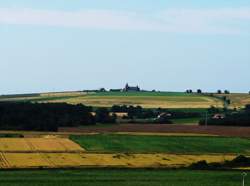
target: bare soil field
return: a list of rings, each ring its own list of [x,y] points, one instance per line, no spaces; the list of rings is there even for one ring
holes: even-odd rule
[[[238,137],[250,137],[250,127],[235,127],[213,126],[208,126],[186,125],[180,125],[148,124],[124,124],[120,125],[115,125],[106,127],[102,127],[98,126],[96,127],[90,126],[92,127],[72,128],[59,128],[59,132],[76,133],[103,133],[109,132],[111,133],[116,132],[120,132],[151,133],[169,133],[196,134],[200,134],[217,135],[221,136]]]

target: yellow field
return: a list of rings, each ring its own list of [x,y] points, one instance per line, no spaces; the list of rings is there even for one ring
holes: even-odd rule
[[[225,96],[229,99],[231,100],[230,108],[241,108],[248,104],[250,104],[250,96],[249,94],[237,93],[233,93],[231,94],[218,94],[215,96],[221,96],[219,97]]]
[[[129,96],[130,97],[123,96],[125,97],[119,96],[108,97],[102,96],[83,96],[74,98],[69,98],[62,100],[51,100],[47,102],[51,102],[55,103],[60,102],[65,102],[71,104],[77,104],[81,103],[87,105],[99,107],[110,107],[114,105],[139,105],[143,107],[144,108],[155,108],[156,106],[162,108],[208,108],[212,105],[218,107],[222,107],[222,102],[216,99],[208,97],[201,97],[203,96],[189,98],[185,96],[181,97],[180,96],[176,97],[175,96],[163,98],[161,97],[152,97],[154,98],[147,97]]]
[[[79,146],[79,145],[68,139],[64,138],[0,138],[0,152],[82,152],[85,150]]]
[[[0,169],[36,168],[70,168],[93,167],[106,167],[141,168],[171,168],[186,167],[198,161],[205,160],[209,163],[214,162],[223,162],[226,160],[232,160],[238,155],[234,154],[217,154],[189,155],[160,153],[142,154],[126,154],[112,153],[108,154],[104,153],[89,153],[87,152],[77,144],[66,138],[56,138],[56,136],[51,136],[49,135],[44,138],[0,138]],[[146,135],[156,135],[153,133],[146,133]],[[134,133],[130,133],[128,134],[134,135]]]
[[[205,160],[210,163],[213,162],[222,162],[226,160],[231,160],[236,157],[233,155],[186,155],[164,154],[100,154],[75,153],[0,153],[0,168],[32,168],[45,167],[49,168],[86,167],[121,167],[136,168],[157,167],[161,167],[176,168],[186,166],[198,161]]]

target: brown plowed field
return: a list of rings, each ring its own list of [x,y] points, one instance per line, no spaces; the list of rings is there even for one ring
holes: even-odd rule
[[[96,133],[113,132],[131,132],[152,133],[182,133],[203,134],[218,135],[222,136],[243,137],[250,137],[250,127],[234,127],[212,126],[208,126],[186,125],[179,125],[147,124],[124,124],[122,125],[116,125],[108,127],[98,127],[90,126],[92,127],[72,128],[59,128],[59,132],[78,133],[93,133],[98,132]]]

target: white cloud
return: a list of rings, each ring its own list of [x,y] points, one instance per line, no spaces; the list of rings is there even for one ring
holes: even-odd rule
[[[0,23],[11,24],[22,24],[33,25],[56,26],[72,27],[93,28],[115,29],[142,30],[149,30],[154,29],[154,25],[158,29],[160,25],[155,25],[155,23],[145,20],[135,13],[125,12],[119,12],[100,10],[87,10],[75,12],[55,11],[36,10],[28,9],[0,9]]]
[[[177,29],[182,29],[188,32],[214,33],[224,33],[231,34],[245,32],[248,30],[242,30],[238,25],[249,25],[250,21],[250,8],[223,8],[219,9],[170,9],[165,11],[158,14],[158,17],[165,21],[163,22]]]
[[[45,26],[57,26],[70,27],[89,28],[104,29],[127,30],[133,30],[154,31],[167,32],[190,33],[211,33],[232,34],[245,32],[249,32],[249,27],[245,27],[244,30],[236,25],[229,23],[237,21],[244,25],[250,22],[250,8],[236,8],[214,9],[169,9],[165,11],[149,15],[145,14],[140,14],[133,12],[120,12],[105,10],[85,10],[73,12],[61,11],[53,11],[29,9],[9,9],[0,8],[0,24],[34,25]]]

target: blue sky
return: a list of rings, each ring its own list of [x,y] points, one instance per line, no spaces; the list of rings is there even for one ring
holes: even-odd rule
[[[0,79],[0,94],[91,89],[103,87],[110,88],[120,88],[127,82],[133,85],[139,84],[142,88],[172,91],[182,91],[188,88],[212,91],[219,89],[228,89],[234,92],[248,92],[250,88],[250,0],[223,0],[219,1],[177,0],[173,1],[161,0],[94,0],[90,1],[76,0],[72,1],[64,0],[45,0],[41,1],[27,0],[10,0],[6,1],[0,0],[0,64],[1,68]]]

